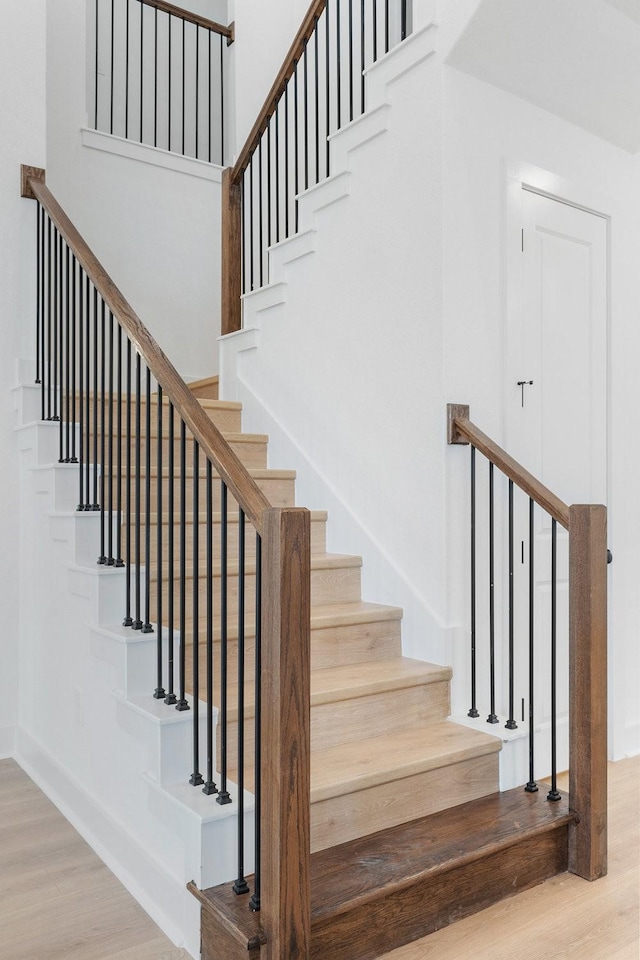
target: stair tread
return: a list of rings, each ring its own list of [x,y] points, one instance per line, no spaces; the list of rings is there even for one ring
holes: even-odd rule
[[[367,661],[311,671],[311,706],[338,702],[410,687],[443,681],[448,682],[451,676],[450,668],[402,657],[398,657],[389,660]],[[245,717],[254,717],[254,684],[252,678],[245,681]],[[237,682],[228,683],[229,720],[237,719]]]
[[[354,555],[323,553],[311,553],[311,570],[338,570],[348,568],[360,568],[362,564],[362,558]],[[246,558],[245,563],[245,574],[255,574],[256,566],[255,558]],[[227,568],[230,575],[237,574],[240,562],[236,559],[228,559]],[[185,574],[187,579],[191,579],[193,568],[193,561],[188,557],[185,567]],[[206,579],[206,563],[200,562],[199,579]],[[221,567],[218,561],[213,566],[213,576],[220,576]],[[157,581],[157,570],[153,566],[150,578],[151,583]],[[163,572],[163,581],[167,580],[167,573]]]
[[[321,523],[327,521],[328,517],[327,511],[317,510],[311,510],[310,513],[311,522],[316,522]],[[227,518],[227,524],[237,524],[239,520],[238,511],[236,510],[230,512]],[[213,524],[219,524],[222,516],[220,512],[212,512],[212,519]],[[193,523],[192,511],[187,511],[187,515],[185,519],[186,525],[190,527]],[[157,514],[153,510],[150,519],[150,526],[157,526]],[[164,512],[161,518],[163,525],[168,525],[170,517],[168,513]],[[174,524],[178,524],[181,518],[179,512],[175,512],[173,519]],[[201,527],[206,525],[206,519],[201,518],[199,524]],[[141,526],[145,526],[146,519],[143,514],[141,518]],[[250,471],[251,474],[255,477],[254,471]]]
[[[501,740],[497,737],[470,729],[446,720],[416,725],[374,738],[342,744],[314,752],[311,767],[311,794],[313,802],[317,802],[474,758],[497,752],[501,749]]]
[[[264,468],[253,468],[249,467],[245,469],[253,479],[275,479],[296,480],[296,470]],[[185,470],[185,477],[192,480],[194,475],[192,466],[188,466]],[[150,478],[157,478],[158,475],[157,466],[153,463],[149,475]],[[203,461],[200,466],[199,477],[204,478],[206,471],[206,465]],[[217,481],[219,480],[219,475],[215,468],[212,472],[212,478]],[[144,464],[141,464],[140,475],[142,477],[146,476],[144,468]]]
[[[375,903],[430,876],[436,878],[462,865],[485,857],[535,836],[565,827],[576,819],[569,809],[568,796],[563,793],[560,802],[548,803],[544,791],[530,794],[519,787],[502,793],[493,793],[412,821],[314,853],[311,857],[311,909],[312,931],[335,916]],[[200,891],[190,887],[205,909],[233,924],[248,942],[259,943],[263,938],[260,926],[260,916],[248,910],[245,902],[233,893],[231,883]]]

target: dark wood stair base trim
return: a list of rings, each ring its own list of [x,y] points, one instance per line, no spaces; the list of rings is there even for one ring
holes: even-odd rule
[[[399,826],[325,850],[312,856],[311,960],[369,960],[421,937],[567,870],[569,831],[576,818],[570,811],[566,794],[559,803],[549,803],[543,793],[529,795],[520,788],[475,800]],[[188,887],[202,904],[203,960],[233,960],[237,957],[260,957],[259,943],[264,941],[259,914],[251,914],[246,899],[234,895],[229,884],[199,892],[192,884]]]

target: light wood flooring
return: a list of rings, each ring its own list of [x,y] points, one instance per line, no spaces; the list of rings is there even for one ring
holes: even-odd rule
[[[188,955],[171,944],[71,826],[13,760],[1,760],[0,765],[0,960],[187,960]],[[553,957],[558,960],[638,960],[640,953],[639,919],[640,845],[640,757],[610,765],[609,876],[592,884],[570,875],[562,875],[417,942],[386,955],[385,960],[509,960],[519,956]]]

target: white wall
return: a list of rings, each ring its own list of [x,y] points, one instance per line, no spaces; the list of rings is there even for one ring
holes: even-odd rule
[[[45,166],[45,0],[24,0],[20,3],[0,6],[0,88],[2,92],[2,134],[0,138],[0,332],[0,383],[3,399],[0,406],[0,541],[0,605],[3,620],[0,644],[0,755],[11,751],[8,729],[16,722],[18,687],[17,646],[19,614],[17,568],[13,545],[17,543],[17,458],[12,430],[14,424],[9,390],[15,383],[15,360],[31,352],[34,338],[35,270],[35,203],[20,198],[19,171],[21,163]]]
[[[192,379],[217,372],[216,336],[219,330],[219,256],[220,228],[219,183],[200,176],[197,162],[185,173],[82,146],[81,128],[87,124],[88,93],[92,88],[92,67],[87,60],[91,19],[87,22],[87,0],[62,0],[48,6],[47,41],[47,117],[48,185],[129,301],[183,376]]]
[[[640,260],[640,159],[542,110],[496,88],[451,69],[444,68],[444,362],[447,396],[452,401],[470,403],[472,418],[499,442],[502,434],[502,368],[505,199],[507,166],[536,167],[548,174],[528,174],[550,192],[611,216],[611,246],[609,542],[615,561],[609,569],[610,603],[610,685],[611,753],[617,757],[640,751],[640,711],[637,694],[640,684],[640,594],[636,586],[640,577],[640,542],[636,534],[640,526],[640,445],[629,428],[628,411],[635,407],[635,376],[640,355],[640,288],[637,282],[637,264]],[[449,510],[454,517],[461,490],[454,480],[456,454],[449,459]],[[457,555],[450,555],[451,582],[456,582]]]

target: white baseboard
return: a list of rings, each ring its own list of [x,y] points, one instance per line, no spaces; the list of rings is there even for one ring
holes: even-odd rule
[[[0,728],[0,759],[4,759],[14,757],[15,753],[15,744],[16,726],[8,726]]]
[[[188,951],[194,958],[199,956],[199,904],[176,878],[171,876],[135,838],[103,810],[96,798],[87,793],[81,785],[26,731],[16,727],[14,756],[17,762],[43,791],[172,942]]]

